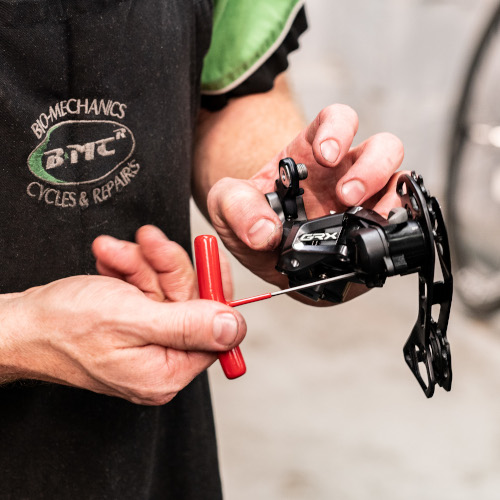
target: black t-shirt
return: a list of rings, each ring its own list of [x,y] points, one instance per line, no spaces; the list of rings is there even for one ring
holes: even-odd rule
[[[189,204],[193,137],[200,100],[200,83],[203,61],[211,40],[213,4],[208,0],[0,0],[0,166],[1,184],[0,209],[0,293],[14,292],[72,275],[95,274],[95,264],[89,249],[94,238],[103,233],[132,241],[135,231],[144,224],[154,224],[190,251]],[[146,407],[83,390],[53,384],[23,381],[0,387],[0,499],[216,499],[222,497],[207,376],[204,372],[164,407]],[[266,69],[256,69],[260,82],[239,89],[240,94],[268,89],[276,73],[286,65],[286,49],[281,58]],[[210,108],[223,106],[218,96]],[[296,47],[296,41],[288,40],[282,44]]]

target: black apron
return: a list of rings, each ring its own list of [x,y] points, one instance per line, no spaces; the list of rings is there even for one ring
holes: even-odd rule
[[[14,292],[72,275],[96,273],[90,247],[94,238],[103,233],[130,240],[141,225],[152,222],[189,250],[189,201],[193,132],[199,104],[199,79],[203,57],[211,40],[212,6],[208,0],[0,0],[0,292]],[[0,388],[0,498],[25,499],[143,499],[147,498],[208,499],[221,497],[208,384],[205,373],[164,407],[145,407],[82,390],[33,382],[16,383]]]

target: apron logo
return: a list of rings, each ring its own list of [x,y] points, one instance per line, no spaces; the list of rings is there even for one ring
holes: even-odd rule
[[[33,131],[38,139],[43,139],[30,154],[27,161],[29,170],[38,180],[29,184],[26,191],[28,196],[46,204],[66,208],[77,207],[86,208],[92,204],[97,205],[108,199],[128,185],[140,170],[140,166],[132,157],[135,151],[136,142],[132,131],[126,126],[116,121],[103,119],[66,120],[49,126],[48,119]],[[92,101],[81,101],[80,111],[84,114],[91,113],[96,114],[92,107],[82,105]],[[124,117],[125,105],[121,104],[120,109]],[[55,118],[60,117],[55,112],[49,115]]]
[[[135,150],[135,140],[129,128],[114,121],[98,121],[66,121],[53,126],[48,131],[45,138],[31,154],[28,159],[28,165],[32,173],[41,180],[52,184],[71,185],[91,183],[104,178],[129,159]]]

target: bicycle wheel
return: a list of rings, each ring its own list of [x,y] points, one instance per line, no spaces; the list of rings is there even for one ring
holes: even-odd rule
[[[470,63],[456,114],[449,157],[447,204],[447,213],[456,269],[455,276],[456,289],[466,306],[474,313],[489,313],[500,307],[500,25],[500,3],[494,11]]]

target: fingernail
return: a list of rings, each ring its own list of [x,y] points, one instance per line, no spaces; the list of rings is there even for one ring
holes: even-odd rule
[[[320,147],[322,155],[327,162],[335,163],[338,158],[340,151],[339,145],[336,141],[332,139],[328,139],[321,143]]]
[[[344,184],[342,188],[342,194],[344,201],[345,205],[350,206],[355,206],[361,202],[366,193],[366,190],[364,185],[361,181],[357,180],[351,180]]]
[[[248,237],[251,244],[255,247],[262,247],[268,244],[274,234],[276,228],[275,223],[268,219],[259,219],[251,228],[248,233]]]
[[[213,327],[213,331],[214,337],[216,341],[223,345],[231,345],[235,340],[237,336],[238,330],[238,323],[236,319],[232,314],[228,313],[223,313],[217,315],[214,320]]]

